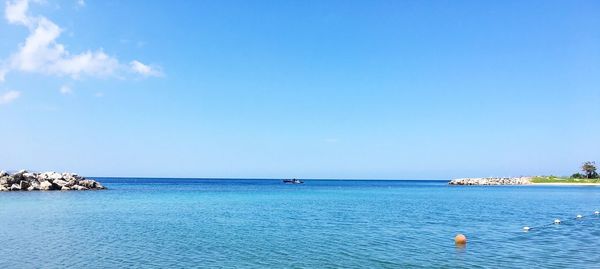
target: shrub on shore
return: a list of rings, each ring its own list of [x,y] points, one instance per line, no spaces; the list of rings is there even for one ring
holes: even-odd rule
[[[580,173],[573,173],[575,174],[571,175],[571,178],[578,179],[582,179],[586,177]]]

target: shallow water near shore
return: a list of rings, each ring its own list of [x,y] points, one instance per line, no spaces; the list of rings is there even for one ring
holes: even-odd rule
[[[600,268],[600,217],[592,215],[595,210],[600,210],[600,186],[448,186],[446,181],[343,181],[307,180],[303,185],[286,185],[277,180],[140,179],[98,178],[109,190],[102,191],[40,192],[16,192],[0,193],[0,251],[5,254],[0,261],[0,268],[270,268],[474,268],[572,267]],[[464,248],[455,247],[453,239],[456,233],[465,233],[470,241]],[[557,218],[564,220],[561,225],[547,225]],[[527,234],[521,230],[523,226],[535,227]],[[577,213],[586,216],[581,220],[574,220]]]

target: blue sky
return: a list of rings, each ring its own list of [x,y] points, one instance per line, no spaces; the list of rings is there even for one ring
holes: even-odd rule
[[[7,170],[19,169],[72,171],[91,176],[222,177],[278,178],[282,177],[325,178],[439,179],[468,176],[509,176],[540,174],[572,174],[583,160],[600,160],[600,1],[93,1],[16,0],[4,3],[0,28],[0,168]]]

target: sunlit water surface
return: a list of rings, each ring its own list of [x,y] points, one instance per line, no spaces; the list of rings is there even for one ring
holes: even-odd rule
[[[105,179],[98,179],[110,189],[105,191],[65,192],[22,192],[0,193],[0,268],[330,268],[554,268],[600,268],[600,218],[592,214],[600,208],[600,187],[563,187],[523,186],[470,187],[448,186],[444,181],[334,181],[308,180],[302,185],[286,185],[277,180]],[[456,233],[465,233],[470,240],[465,248],[456,247],[452,239]],[[563,219],[562,225],[547,225],[557,218]],[[522,226],[532,226],[533,230],[527,233],[522,231]],[[586,215],[581,221],[573,220],[577,214]]]

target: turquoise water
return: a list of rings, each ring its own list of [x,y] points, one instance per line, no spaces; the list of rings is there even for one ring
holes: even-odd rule
[[[302,185],[285,185],[276,180],[114,179],[99,179],[110,189],[105,191],[69,192],[22,192],[0,193],[0,268],[338,268],[517,268],[532,267],[558,268],[563,267],[600,268],[600,218],[593,216],[593,211],[600,210],[600,187],[553,187],[532,186],[478,187],[448,186],[444,181],[328,181],[308,180]],[[455,247],[452,237],[459,232],[467,235],[470,241],[465,248]],[[565,220],[562,225],[549,225],[556,217]],[[523,226],[540,227],[527,233],[522,231]],[[578,214],[587,215],[580,222],[572,219]]]

